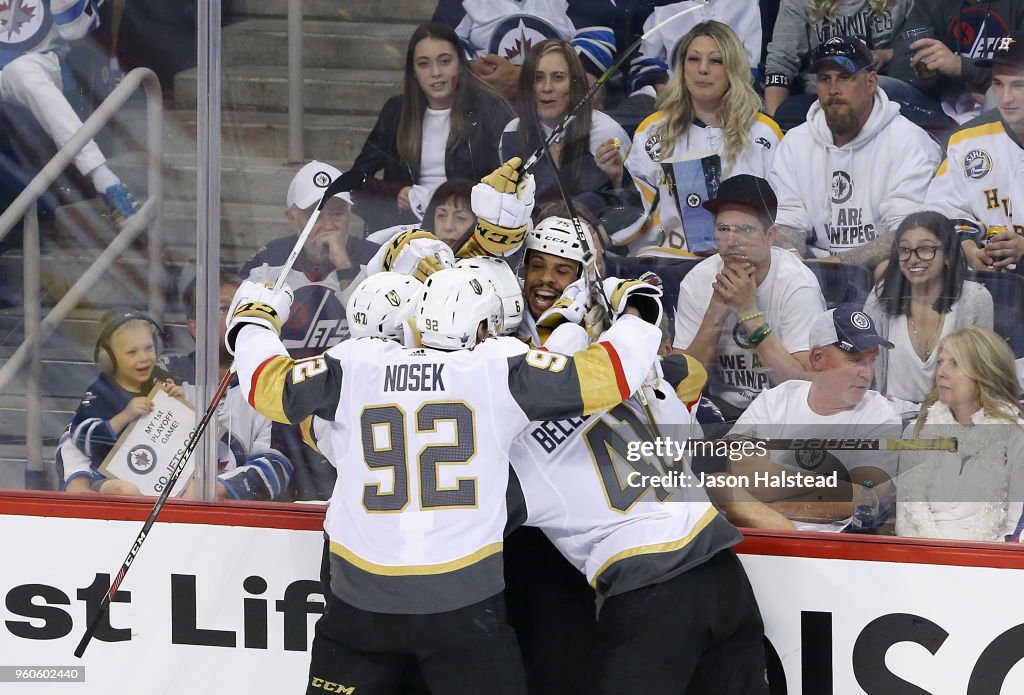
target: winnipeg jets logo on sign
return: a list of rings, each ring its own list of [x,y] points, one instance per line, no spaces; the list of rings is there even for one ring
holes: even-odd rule
[[[317,171],[313,177],[313,182],[316,187],[321,188],[327,188],[331,182],[331,178],[329,174],[324,171]]]
[[[697,208],[701,203],[701,199],[699,195],[695,193],[690,193],[687,197],[686,201],[688,206],[691,208]]]
[[[151,471],[156,466],[157,458],[155,451],[147,445],[139,444],[132,448],[127,455],[127,462],[130,469],[135,472],[141,474],[145,474]]]
[[[50,14],[43,5],[42,0],[0,0],[0,47],[16,50],[27,49],[44,38],[50,29],[52,21]]]
[[[832,176],[831,187],[831,202],[841,204],[846,202],[852,197],[852,180],[848,173],[841,171],[834,171]]]
[[[862,312],[858,311],[851,314],[850,320],[852,325],[859,330],[864,330],[870,328],[870,320],[867,315]]]
[[[986,151],[979,149],[975,149],[968,152],[964,159],[963,164],[964,171],[966,176],[971,179],[978,180],[983,178],[991,172],[993,165],[992,158]]]
[[[496,26],[492,34],[488,52],[505,58],[514,65],[522,65],[526,54],[532,46],[547,38],[558,38],[558,34],[554,27],[538,17],[521,15],[517,15],[507,18]]]

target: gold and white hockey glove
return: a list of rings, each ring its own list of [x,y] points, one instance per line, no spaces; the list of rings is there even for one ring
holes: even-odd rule
[[[663,294],[660,288],[642,280],[633,280],[610,277],[604,280],[603,288],[614,318],[618,319],[628,306],[633,306],[638,310],[642,319],[654,325],[659,327],[662,314],[662,308],[660,298]]]
[[[228,311],[228,320],[226,328],[225,345],[230,355],[235,355],[235,342],[238,334],[244,325],[258,325],[280,334],[281,328],[289,318],[291,305],[294,300],[294,293],[288,285],[284,285],[279,292],[273,292],[272,285],[244,280],[237,290]]]
[[[528,222],[533,209],[536,186],[532,175],[520,173],[521,158],[514,157],[473,186],[471,197],[471,206],[478,219],[474,233],[458,251],[459,258],[468,258],[484,255],[500,256],[516,250],[525,237]]]
[[[380,257],[379,267],[381,271],[396,272],[411,276],[422,282],[433,273],[444,268],[454,267],[454,256],[449,246],[428,231],[420,229],[413,229],[399,233],[382,247],[375,258]],[[370,267],[375,264],[371,259]]]
[[[554,302],[551,307],[544,311],[537,320],[537,325],[546,328],[553,328],[563,323],[581,324],[590,307],[590,296],[586,286],[586,280],[581,278],[566,287],[559,299]]]

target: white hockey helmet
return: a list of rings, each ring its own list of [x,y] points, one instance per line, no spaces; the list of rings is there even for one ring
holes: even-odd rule
[[[349,297],[346,308],[349,330],[352,338],[371,336],[402,340],[403,335],[402,324],[413,316],[423,286],[421,282],[410,276],[394,272],[380,272],[369,276],[356,287]]]
[[[490,281],[498,296],[502,310],[498,330],[499,335],[511,335],[516,332],[522,320],[524,305],[522,290],[518,278],[506,262],[498,258],[482,256],[468,259],[460,259],[455,263],[455,267],[474,271]]]
[[[528,233],[525,244],[527,251],[536,251],[580,262],[582,268],[584,261],[584,250],[575,226],[571,219],[560,217],[549,217],[543,220]],[[585,220],[580,220],[580,225],[585,236],[589,249],[594,250],[593,234]]]
[[[477,344],[477,327],[485,320],[489,335],[498,335],[501,310],[501,303],[491,283],[484,277],[476,272],[462,268],[449,268],[435,272],[426,279],[416,313],[416,326],[420,333],[422,344],[429,347],[451,350],[470,348]]]

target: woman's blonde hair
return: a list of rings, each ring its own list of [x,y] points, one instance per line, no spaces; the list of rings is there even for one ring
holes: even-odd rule
[[[957,366],[976,383],[983,412],[986,416],[1015,422],[1023,415],[1018,402],[1019,389],[1015,366],[1014,354],[1002,337],[990,330],[974,326],[966,326],[948,335],[940,342],[937,349],[947,351],[956,361]],[[918,432],[924,423],[928,408],[938,400],[938,389],[934,384],[921,407],[916,426]]]
[[[817,22],[823,19],[830,24],[834,23],[838,15],[838,7],[843,0],[807,0],[807,6],[811,22]],[[897,0],[869,0],[867,2],[869,13],[875,15],[881,15],[889,11]]]
[[[717,43],[729,83],[718,110],[719,124],[723,134],[725,168],[729,169],[750,145],[749,132],[761,108],[761,101],[751,84],[751,68],[744,49],[737,35],[725,24],[715,21],[708,21],[696,25],[681,41],[673,61],[673,72],[670,80],[659,100],[658,109],[666,115],[660,127],[661,142],[660,151],[666,156],[670,155],[677,140],[684,136],[692,124],[695,115],[692,99],[685,82],[684,65],[687,53],[694,40],[700,36],[710,37]]]

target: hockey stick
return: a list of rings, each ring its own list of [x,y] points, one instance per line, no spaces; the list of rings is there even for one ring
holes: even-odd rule
[[[630,57],[633,53],[646,40],[658,32],[664,27],[684,15],[712,4],[716,0],[703,0],[703,3],[681,11],[662,21],[646,32],[625,50],[615,62],[597,79],[580,100],[554,129],[542,146],[535,149],[523,166],[523,170],[527,171],[535,165],[545,153],[550,145],[558,139],[582,107],[589,102],[601,87]]]
[[[109,606],[136,557],[194,450],[216,411],[217,406],[227,390],[233,374],[233,369],[229,369],[222,378],[207,409],[181,450],[175,455],[166,485],[158,498],[118,572],[88,625],[84,634],[74,652],[75,657],[81,658],[89,644],[101,620],[108,610]],[[299,255],[327,201],[337,194],[354,190],[365,182],[365,173],[350,171],[336,178],[326,189],[317,207],[305,225],[283,267],[280,275],[273,289],[276,293],[281,290],[291,269]]]
[[[769,450],[824,450],[885,451],[941,451],[956,452],[958,448],[958,439],[954,437],[950,438],[912,438],[908,439],[890,438],[875,439],[871,438],[811,438],[797,439],[775,438],[748,438],[742,437],[734,439],[704,439],[686,440],[686,448],[710,446],[716,448],[727,444],[731,449],[742,443],[750,442],[754,447]]]

